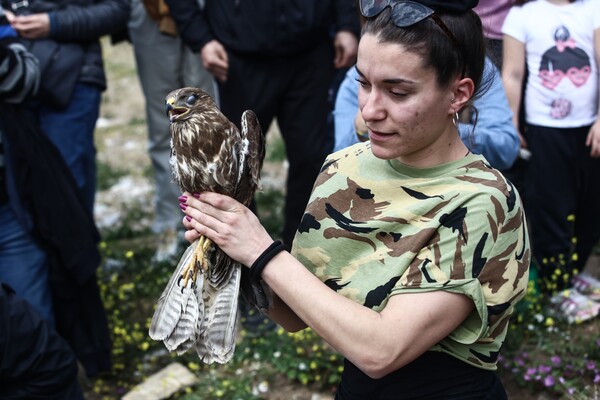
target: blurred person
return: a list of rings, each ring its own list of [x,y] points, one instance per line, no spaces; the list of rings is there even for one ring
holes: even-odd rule
[[[510,10],[503,25],[504,51],[502,77],[511,109],[515,116],[523,102],[525,110],[525,124],[520,126],[517,118],[513,121],[520,131],[522,146],[531,152],[526,178],[525,204],[531,225],[532,245],[542,291],[549,296],[572,287],[574,278],[581,272],[594,246],[600,238],[600,126],[598,118],[598,64],[600,57],[600,8],[595,0],[539,0],[530,2],[520,1]],[[575,320],[598,312],[598,307],[583,300],[574,307],[568,306],[567,317]],[[525,95],[521,90],[528,69]]]
[[[473,102],[475,108],[464,110],[465,117],[461,119],[458,125],[458,131],[465,145],[475,154],[482,154],[494,168],[501,170],[508,169],[514,162],[519,152],[519,138],[512,121],[512,112],[509,108],[499,72],[488,56],[486,59],[483,80],[486,86],[485,92]],[[363,140],[368,140],[368,136],[366,126],[358,110],[359,75],[355,68],[351,68],[348,72],[338,91],[334,111],[335,142],[334,152]]]
[[[155,181],[155,214],[153,231],[158,234],[158,247],[154,257],[159,261],[175,255],[179,241],[178,235],[180,218],[176,199],[182,194],[173,180],[169,163],[170,153],[170,140],[169,121],[164,112],[164,98],[173,89],[181,87],[197,87],[208,93],[218,102],[215,82],[211,74],[206,71],[199,57],[188,48],[177,34],[176,27],[167,7],[163,0],[131,0],[131,10],[128,26],[129,37],[133,45],[137,69],[137,74],[144,94],[148,132],[148,150],[152,163]]]
[[[66,342],[38,312],[27,302],[15,294],[9,286],[0,282],[0,349],[2,349],[2,358],[0,358],[0,398],[7,400],[32,399],[75,400],[83,400],[84,396],[78,382],[78,365],[72,350]]]
[[[328,122],[331,109],[328,94],[333,82],[335,68],[347,68],[355,62],[359,24],[355,1],[307,0],[294,2],[275,0],[256,2],[241,2],[237,0],[206,0],[202,9],[196,0],[166,0],[183,41],[196,53],[200,54],[205,68],[217,78],[221,111],[233,122],[238,125],[243,111],[251,108],[257,115],[264,134],[276,118],[285,144],[289,164],[284,212],[284,224],[281,237],[289,248],[308,200],[313,183],[325,158],[333,149],[333,134]]]
[[[26,50],[22,44],[13,42],[19,39],[16,31],[5,25],[2,33],[14,52],[3,51],[0,63],[0,97],[3,103],[0,112],[0,280],[10,285],[18,295],[30,303],[44,320],[49,329],[54,328],[69,344],[89,377],[110,369],[110,339],[107,322],[96,280],[96,270],[101,260],[97,245],[100,238],[90,210],[85,206],[83,196],[62,156],[40,127],[31,103],[38,88],[39,60]],[[45,327],[36,324],[36,332],[46,335]]]
[[[230,197],[214,193],[188,193],[182,200],[187,241],[203,235],[245,266],[272,291],[274,307],[267,314],[290,332],[310,327],[346,359],[335,399],[507,399],[502,383],[494,372],[516,303],[526,294],[530,254],[526,222],[519,196],[512,185],[481,156],[470,153],[458,134],[456,117],[480,92],[484,67],[485,46],[479,17],[471,10],[478,0],[446,1],[421,0],[417,2],[361,0],[361,11],[367,19],[359,45],[357,68],[360,77],[359,108],[368,128],[369,142],[355,144],[329,156],[322,167],[290,253],[263,228],[255,214]]]
[[[102,36],[121,31],[125,25],[129,14],[129,0],[34,0],[28,1],[2,0],[10,24],[29,49],[40,61],[42,77],[37,116],[44,132],[61,152],[83,194],[86,206],[93,213],[96,185],[96,151],[94,143],[94,129],[98,118],[102,92],[106,89],[106,78],[104,70],[100,40]]]
[[[502,69],[502,26],[508,12],[515,2],[515,0],[479,0],[478,5],[473,9],[480,17],[482,21],[483,30],[486,41],[488,54],[491,59],[498,68]]]

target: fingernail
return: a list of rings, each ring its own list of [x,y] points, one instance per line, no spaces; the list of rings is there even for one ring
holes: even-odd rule
[[[199,199],[200,195],[200,193],[194,193],[193,196],[194,197],[197,199]]]
[[[187,205],[180,203],[179,205],[181,210],[184,211],[186,210],[187,206]]]
[[[178,199],[180,203],[185,203],[187,200],[187,196],[183,196],[183,195],[178,198]]]
[[[188,215],[186,215],[185,218],[187,221],[191,222],[192,218]]]

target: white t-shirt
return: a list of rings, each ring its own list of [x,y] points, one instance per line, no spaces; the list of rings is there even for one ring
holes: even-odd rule
[[[596,120],[598,108],[598,68],[596,64],[593,38],[595,29],[600,28],[600,0],[580,0],[564,5],[555,5],[546,0],[537,0],[511,9],[504,22],[502,30],[504,34],[508,35],[525,44],[527,65],[529,73],[525,95],[525,109],[527,122],[536,125],[561,128],[578,127],[592,124]]]

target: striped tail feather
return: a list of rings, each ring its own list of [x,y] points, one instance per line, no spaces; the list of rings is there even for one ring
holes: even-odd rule
[[[186,249],[182,256],[174,272],[157,302],[157,306],[153,316],[149,330],[150,337],[155,340],[165,340],[169,338],[178,325],[182,315],[193,310],[188,310],[188,305],[190,297],[194,297],[194,290],[192,280],[188,280],[186,287],[179,287],[184,281],[179,279],[184,268],[189,263],[192,256],[197,245],[197,240]]]

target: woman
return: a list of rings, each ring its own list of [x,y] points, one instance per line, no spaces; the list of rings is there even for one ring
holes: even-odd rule
[[[370,141],[354,145],[329,156],[318,178],[290,254],[279,250],[252,212],[230,198],[213,193],[187,194],[183,199],[188,241],[205,234],[236,260],[253,269],[272,290],[274,304],[268,316],[292,332],[309,326],[345,357],[345,367],[337,394],[337,399],[438,398],[448,399],[507,398],[501,383],[493,372],[513,308],[526,291],[529,261],[527,234],[519,198],[513,187],[480,156],[469,153],[459,136],[453,116],[470,103],[481,81],[485,51],[479,18],[471,10],[477,1],[445,2],[383,2],[361,1],[361,12],[367,17],[359,47],[357,67],[360,76],[359,107],[368,128]]]
[[[529,149],[532,154],[525,177],[526,193],[524,197],[531,224],[535,264],[539,271],[541,291],[550,296],[565,289],[586,287],[600,289],[597,285],[585,285],[592,282],[582,271],[594,247],[600,239],[600,184],[600,123],[598,117],[598,64],[600,60],[600,8],[595,0],[539,0],[535,1],[518,1],[508,14],[503,25],[504,39],[504,66],[502,76],[510,106],[514,113],[524,104],[525,112],[524,126],[514,117],[514,123],[520,130],[522,147]],[[553,299],[576,305],[564,308],[567,321],[576,322],[596,316],[600,310],[600,306],[573,290],[560,293]],[[526,86],[524,97],[521,91],[524,82]],[[590,294],[584,289],[582,294]]]

